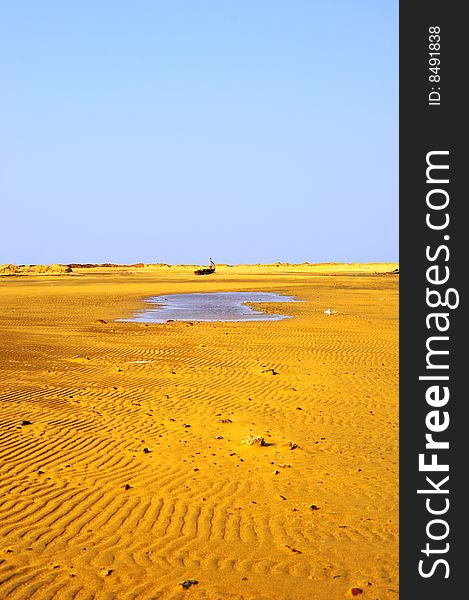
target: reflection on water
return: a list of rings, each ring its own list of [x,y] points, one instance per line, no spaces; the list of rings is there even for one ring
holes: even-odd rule
[[[168,320],[187,321],[270,321],[288,318],[284,315],[270,314],[256,310],[244,303],[247,302],[297,302],[293,297],[280,295],[275,293],[261,292],[224,292],[222,293],[207,293],[173,294],[148,298],[145,302],[155,305],[136,314],[131,318],[119,320],[130,322],[145,322],[162,323]]]

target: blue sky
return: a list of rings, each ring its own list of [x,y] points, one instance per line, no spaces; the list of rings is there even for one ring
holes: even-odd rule
[[[0,196],[2,200],[0,263],[136,262],[205,263],[209,258],[230,264],[259,262],[390,261],[398,259],[398,5],[397,1],[347,0],[17,0],[0,4]]]

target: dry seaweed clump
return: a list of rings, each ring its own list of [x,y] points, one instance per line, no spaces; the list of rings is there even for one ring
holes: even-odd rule
[[[264,437],[263,437],[259,435],[255,436],[254,435],[250,435],[240,441],[242,444],[251,445],[265,446],[267,445],[265,441]]]

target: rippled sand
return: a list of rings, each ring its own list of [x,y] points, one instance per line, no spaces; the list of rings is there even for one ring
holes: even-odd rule
[[[355,596],[377,600],[398,598],[398,276],[381,273],[398,265],[300,266],[219,267],[215,276],[195,277],[190,268],[88,269],[61,276],[15,276],[0,278],[0,599],[172,599],[332,600]],[[294,318],[271,322],[154,324],[115,322],[144,307],[143,298],[160,294],[238,290],[274,291],[297,297],[301,303],[263,305],[266,312],[292,314]],[[249,435],[264,437],[265,445],[241,443]],[[328,307],[338,314],[324,315]]]

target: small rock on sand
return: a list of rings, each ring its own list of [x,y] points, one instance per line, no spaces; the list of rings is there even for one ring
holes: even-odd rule
[[[189,579],[178,583],[178,585],[182,586],[185,589],[189,589],[192,585],[196,585],[199,583],[198,580],[193,579]]]
[[[241,444],[252,445],[265,446],[266,444],[264,437],[260,436],[261,435],[253,436],[255,435],[251,435],[241,440]]]

